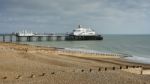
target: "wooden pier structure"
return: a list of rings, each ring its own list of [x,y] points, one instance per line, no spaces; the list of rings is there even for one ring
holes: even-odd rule
[[[64,41],[65,40],[65,36],[63,35],[35,35],[33,36],[16,36],[16,41],[19,42],[27,42],[25,41],[30,42],[34,42],[47,41]]]
[[[64,35],[40,35],[26,36],[19,36],[15,34],[0,34],[0,41],[5,42],[34,42],[47,41],[62,41],[67,40],[65,38],[67,37]]]
[[[13,42],[13,38],[16,36],[13,34],[0,34],[0,38],[1,36],[0,41],[5,42]]]
[[[3,42],[35,42],[50,41],[74,41],[89,40],[102,40],[103,39],[100,35],[94,36],[75,36],[64,34],[41,34],[29,36],[20,36],[16,34],[0,34],[0,41]]]

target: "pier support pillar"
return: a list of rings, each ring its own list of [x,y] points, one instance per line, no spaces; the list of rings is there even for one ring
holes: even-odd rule
[[[38,36],[37,39],[37,41],[42,41],[42,37],[40,36]]]
[[[32,41],[32,37],[31,36],[27,36],[27,42],[31,42]]]
[[[61,36],[57,36],[56,39],[57,37],[57,41],[61,41]]]
[[[16,36],[16,42],[18,42],[18,36]]]
[[[64,41],[65,41],[65,36],[61,36],[61,40]]]
[[[57,39],[57,36],[51,36],[51,40],[54,41],[58,40]]]
[[[5,42],[5,35],[3,35],[3,42]]]
[[[10,42],[12,42],[13,36],[14,35],[10,35]]]
[[[47,36],[42,36],[41,41],[47,41]]]
[[[16,36],[16,42],[20,42],[21,41],[21,37],[20,36]]]
[[[30,41],[35,42],[37,41],[37,37],[35,36],[31,36]]]
[[[48,36],[47,39],[47,41],[51,41],[51,36]]]

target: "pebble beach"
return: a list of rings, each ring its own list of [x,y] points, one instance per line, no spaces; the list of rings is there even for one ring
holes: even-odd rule
[[[0,84],[149,84],[150,82],[150,77],[149,73],[150,65],[148,64],[144,64],[132,62],[130,62],[127,60],[123,59],[119,57],[111,56],[106,56],[104,57],[103,55],[99,56],[90,54],[72,53],[74,52],[68,53],[70,52],[62,52],[60,51],[56,48],[36,46],[24,44],[10,43],[2,43],[1,41],[0,46]]]

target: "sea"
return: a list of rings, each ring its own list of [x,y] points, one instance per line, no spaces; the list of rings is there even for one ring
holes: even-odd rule
[[[104,39],[103,40],[87,41],[51,41],[35,42],[21,42],[25,44],[26,44],[42,46],[51,47],[55,47],[67,49],[77,50],[77,49],[82,51],[83,50],[101,52],[107,52],[118,53],[127,54],[131,56],[132,57],[127,57],[124,59],[128,59],[128,60],[141,63],[150,64],[150,35],[102,35]]]

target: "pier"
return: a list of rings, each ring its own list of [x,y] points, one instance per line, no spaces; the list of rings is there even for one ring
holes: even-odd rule
[[[26,42],[24,41],[30,42],[34,42],[47,41],[64,41],[66,36],[64,35],[36,35],[32,36],[16,36],[16,41],[19,42]]]
[[[16,37],[16,35],[14,34],[0,34],[0,41],[5,42],[13,42]]]
[[[66,40],[66,37],[68,36],[64,35],[56,35],[58,34],[52,35],[45,35],[43,34],[42,36],[42,34],[30,36],[19,36],[16,34],[0,34],[0,41],[3,42],[33,42],[48,41],[62,41]]]
[[[103,40],[100,38],[103,38],[99,35],[95,36],[72,36],[65,34],[41,34],[29,36],[20,36],[16,34],[0,34],[0,41],[3,42],[35,42],[50,41],[74,41],[89,40]]]
[[[24,31],[16,33],[6,34],[0,34],[0,41],[5,42],[34,42],[49,41],[66,41],[64,40],[69,41],[75,41],[90,40],[103,40],[103,37],[99,34],[98,34],[94,31],[92,29],[88,28],[81,27],[81,25],[79,25],[79,27],[71,32],[72,33],[55,33],[57,34],[51,33],[49,33],[45,34],[47,33],[42,34],[38,33],[34,33],[31,31],[24,30]]]
[[[25,30],[21,32],[9,34],[0,34],[0,41],[5,42],[15,42],[13,41],[18,42],[33,42],[48,41],[66,41],[64,40],[69,41],[75,41],[90,40],[103,40],[103,37],[99,34],[96,33],[93,29],[89,28],[85,28],[80,25],[79,24],[78,28],[77,28],[70,33],[63,33],[65,34],[59,33],[55,34],[51,33],[47,33],[46,35],[46,33],[42,34],[32,33],[34,32]]]

